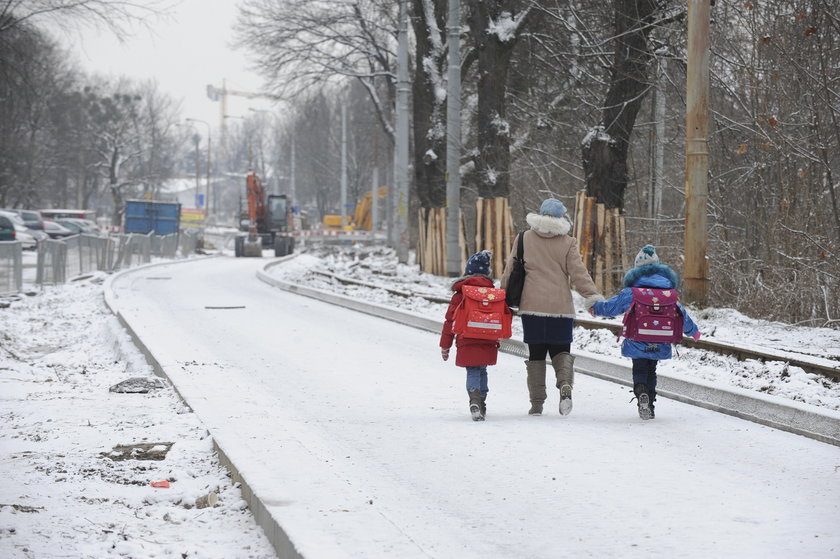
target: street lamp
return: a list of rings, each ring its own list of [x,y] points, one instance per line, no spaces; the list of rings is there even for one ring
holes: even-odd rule
[[[186,118],[185,122],[195,122],[203,124],[207,127],[207,136],[208,140],[207,145],[207,158],[206,181],[206,189],[205,212],[209,218],[210,206],[211,187],[210,184],[211,160],[211,129],[209,123],[203,120],[192,118]]]

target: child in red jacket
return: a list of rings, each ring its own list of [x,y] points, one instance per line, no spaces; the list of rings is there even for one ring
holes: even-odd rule
[[[452,330],[455,312],[463,297],[462,288],[467,285],[493,288],[494,284],[490,276],[490,263],[492,254],[488,249],[470,256],[465,268],[465,275],[455,280],[452,286],[453,294],[446,313],[440,339],[441,354],[444,361],[448,360],[449,352],[454,340],[456,348],[456,366],[466,367],[466,387],[469,397],[470,410],[473,421],[484,421],[486,413],[486,398],[488,391],[487,366],[496,364],[499,344],[497,341],[490,340],[456,337]]]

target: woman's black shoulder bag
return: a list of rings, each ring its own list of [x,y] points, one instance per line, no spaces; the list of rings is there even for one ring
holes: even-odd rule
[[[512,268],[506,288],[506,303],[511,307],[519,307],[525,280],[524,241],[523,243],[524,231],[518,235],[517,248],[517,253],[513,260]]]

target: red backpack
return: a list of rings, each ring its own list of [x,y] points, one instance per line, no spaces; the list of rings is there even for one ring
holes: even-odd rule
[[[683,338],[683,330],[684,322],[683,315],[678,305],[678,292],[674,289],[660,289],[644,287],[638,288],[632,288],[633,296],[632,302],[624,317],[623,324],[622,336],[633,341],[656,343],[679,343]]]
[[[506,290],[487,287],[471,286],[462,286],[462,300],[455,310],[453,324],[453,333],[467,338],[493,340],[497,340],[511,337],[512,313],[506,302]]]

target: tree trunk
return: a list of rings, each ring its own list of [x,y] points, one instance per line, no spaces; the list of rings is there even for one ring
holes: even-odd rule
[[[446,97],[439,92],[444,90],[441,81],[446,69],[446,60],[442,42],[444,35],[441,31],[445,29],[446,0],[413,0],[414,16],[412,22],[416,39],[416,67],[413,91],[414,166],[417,195],[421,209],[441,208],[446,206]],[[429,22],[428,17],[434,18]]]
[[[421,270],[427,273],[445,275],[445,223],[446,191],[446,86],[444,80],[447,68],[445,41],[447,0],[413,0],[414,17],[411,18],[416,40],[415,60],[416,66],[413,84],[413,121],[415,190],[417,194],[418,238],[417,260]]]
[[[518,32],[523,26],[531,11],[518,12],[514,9],[518,2],[507,0],[475,0],[470,4],[469,23],[476,53],[478,79],[477,136],[477,151],[474,158],[479,197],[486,198],[508,197],[510,193],[510,146],[511,140],[509,124],[506,118],[506,99],[508,72],[512,53],[518,37]],[[502,30],[512,28],[501,23],[513,21],[513,33]],[[516,17],[520,18],[519,24],[514,21]]]
[[[615,0],[615,47],[610,86],[604,103],[601,123],[590,131],[582,144],[582,157],[586,180],[586,192],[608,208],[623,208],[625,191],[627,184],[627,159],[630,137],[642,102],[650,87],[648,76],[648,65],[652,57],[647,40],[652,28],[649,24],[656,9],[656,3],[652,0]]]

